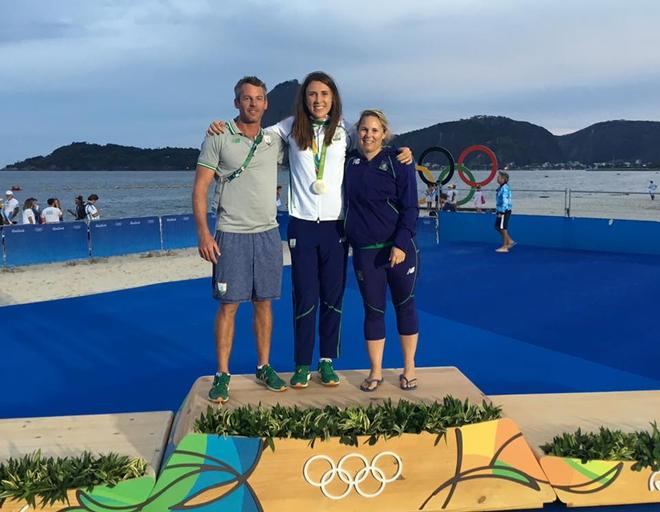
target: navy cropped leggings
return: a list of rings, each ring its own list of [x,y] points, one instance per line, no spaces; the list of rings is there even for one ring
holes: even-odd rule
[[[389,262],[391,246],[371,249],[353,249],[353,263],[365,310],[364,335],[366,340],[379,340],[385,338],[385,326],[386,292],[389,285],[396,316],[398,332],[401,336],[416,334],[419,329],[414,295],[416,281],[419,270],[419,254],[413,240],[410,247],[406,252],[406,257],[403,262],[391,268]]]

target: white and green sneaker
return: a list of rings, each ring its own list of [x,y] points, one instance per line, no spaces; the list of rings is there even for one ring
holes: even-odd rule
[[[322,385],[331,387],[334,386],[338,386],[340,382],[339,376],[335,373],[332,362],[331,360],[320,360],[318,368],[318,372]]]
[[[311,377],[309,365],[296,365],[295,371],[290,380],[290,386],[293,388],[300,389],[308,387],[308,384]]]

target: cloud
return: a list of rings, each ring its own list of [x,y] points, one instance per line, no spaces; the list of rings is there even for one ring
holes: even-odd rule
[[[555,130],[579,129],[594,121],[625,117],[660,119],[660,74],[660,34],[655,25],[660,16],[660,4],[651,0],[586,0],[560,3],[553,0],[461,0],[392,2],[335,0],[331,2],[245,0],[241,3],[206,0],[97,0],[27,0],[0,3],[0,112],[0,136],[20,141],[0,147],[0,165],[46,151],[76,139],[139,145],[198,145],[199,133],[211,118],[233,115],[231,88],[240,75],[257,74],[272,87],[283,80],[302,78],[311,70],[322,69],[332,74],[340,85],[349,119],[369,105],[385,108],[399,131],[482,113],[494,113],[538,123]]]

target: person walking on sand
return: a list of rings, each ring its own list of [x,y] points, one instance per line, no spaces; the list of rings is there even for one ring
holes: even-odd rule
[[[99,198],[97,194],[92,194],[88,197],[88,201],[85,206],[86,219],[89,221],[96,220],[100,220],[100,211],[96,204]]]
[[[234,104],[240,115],[227,124],[227,134],[208,135],[203,142],[197,165],[193,193],[193,208],[197,232],[199,253],[202,258],[213,263],[212,281],[214,298],[220,302],[215,322],[215,336],[217,356],[217,371],[207,397],[211,402],[222,403],[229,399],[230,374],[229,363],[234,335],[235,318],[240,303],[251,302],[253,309],[253,323],[257,349],[256,379],[272,391],[286,391],[287,387],[269,363],[273,322],[271,302],[280,298],[283,266],[283,253],[276,216],[276,204],[272,196],[277,186],[277,165],[283,155],[283,141],[277,134],[264,132],[261,128],[261,120],[268,106],[266,85],[258,77],[248,76],[239,80],[234,89],[235,97]],[[214,196],[214,207],[217,202],[217,220],[215,236],[211,235],[207,221],[208,189],[216,177],[216,192]]]
[[[652,201],[653,199],[654,201],[657,188],[657,184],[655,184],[653,180],[650,180],[648,187],[648,192]]]
[[[482,189],[481,191],[481,186],[477,186],[474,194],[473,201],[474,206],[476,212],[482,212],[482,208],[485,204],[485,199]]]
[[[59,206],[59,201],[55,198],[49,198],[47,201],[48,206],[44,208],[40,215],[42,223],[46,224],[57,223],[61,222],[63,218],[63,213]]]
[[[433,207],[433,203],[435,194],[435,189],[433,185],[428,185],[425,194],[425,199],[427,207],[427,211],[430,213]]]
[[[16,224],[17,222],[16,218],[20,210],[18,201],[15,197],[12,190],[7,190],[5,194],[4,211],[4,216],[8,224]]]
[[[501,253],[506,253],[517,243],[511,239],[508,231],[508,227],[512,209],[512,197],[510,188],[508,184],[509,176],[505,171],[500,171],[497,177],[497,181],[499,185],[496,196],[496,215],[495,228],[500,234],[502,238],[502,245],[495,251]]]
[[[37,218],[35,214],[34,207],[35,198],[30,197],[24,202],[22,216],[22,224],[26,225],[29,224],[37,224]]]

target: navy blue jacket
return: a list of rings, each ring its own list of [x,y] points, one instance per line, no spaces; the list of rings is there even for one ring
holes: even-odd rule
[[[345,230],[350,244],[357,248],[379,244],[392,243],[406,252],[411,249],[411,240],[415,235],[416,223],[419,211],[416,184],[415,164],[405,165],[396,160],[398,149],[385,146],[370,162],[357,151],[350,152],[346,157],[344,183],[347,208],[345,214]]]

